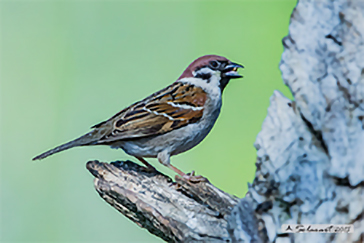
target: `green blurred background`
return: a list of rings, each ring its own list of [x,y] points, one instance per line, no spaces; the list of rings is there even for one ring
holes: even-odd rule
[[[288,33],[289,18],[296,2],[292,0],[280,1],[81,1],[1,1],[1,145],[1,163],[0,167],[1,191],[1,209],[0,242],[160,242],[162,241],[135,225],[103,201],[93,188],[93,176],[85,169],[85,163],[92,159],[107,161],[134,159],[120,150],[112,150],[107,147],[76,148],[36,162],[30,161],[33,156],[87,132],[89,127],[107,118],[132,103],[172,83],[189,63],[199,56],[207,54],[219,54],[244,65],[243,79],[232,81],[224,92],[222,113],[211,133],[201,144],[189,151],[172,158],[172,163],[186,172],[193,170],[207,177],[218,187],[241,198],[247,192],[247,183],[254,179],[256,152],[253,145],[265,116],[273,90],[278,89],[290,98],[288,90],[283,84],[278,66],[283,48],[280,40]],[[155,159],[148,160],[163,172],[174,176],[169,170],[159,165]]]

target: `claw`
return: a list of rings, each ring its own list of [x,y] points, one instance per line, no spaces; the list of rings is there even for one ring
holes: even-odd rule
[[[188,181],[192,183],[208,182],[208,179],[200,175],[198,175],[196,176],[194,171],[191,171],[193,172],[184,175],[183,178]]]

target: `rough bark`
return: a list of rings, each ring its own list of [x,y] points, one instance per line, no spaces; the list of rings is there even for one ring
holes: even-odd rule
[[[258,154],[256,177],[248,193],[257,205],[270,205],[256,216],[264,221],[269,242],[364,242],[364,127],[363,123],[364,109],[364,1],[337,1],[323,0],[317,1],[301,0],[292,13],[288,36],[283,39],[284,50],[280,66],[284,82],[290,89],[294,97],[294,101],[289,100],[277,91],[273,94],[267,116],[255,144]],[[281,234],[281,225],[286,223],[299,224],[354,224],[355,233],[351,234]]]
[[[238,203],[238,198],[230,195],[218,189],[208,182],[192,183],[177,177],[175,182],[170,178],[158,172],[148,172],[144,168],[130,161],[122,162],[116,162],[109,164],[96,161],[91,161],[87,163],[88,170],[96,177],[95,186],[98,192],[103,199],[120,212],[140,226],[168,242],[190,242],[194,241],[215,242],[226,242],[231,240],[227,228],[227,219],[234,206]]]
[[[88,162],[88,168],[95,176],[95,186],[102,197],[119,211],[141,226],[167,241],[277,242],[364,242],[364,0],[300,0],[292,13],[288,36],[283,39],[284,50],[280,66],[284,82],[290,89],[294,97],[294,101],[289,100],[276,90],[273,94],[267,116],[255,144],[257,151],[256,176],[245,198],[240,200],[221,191],[209,183],[191,184],[178,178],[175,184],[167,176],[143,172],[141,168],[129,162],[111,165],[97,162]],[[354,224],[354,234],[282,234],[281,224]]]

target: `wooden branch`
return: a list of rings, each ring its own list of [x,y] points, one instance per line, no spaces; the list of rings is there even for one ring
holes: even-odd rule
[[[130,219],[153,234],[169,242],[192,242],[196,241],[209,242],[231,242],[231,238],[227,230],[228,218],[233,208],[238,202],[238,198],[230,195],[218,189],[208,182],[192,183],[177,177],[174,183],[171,178],[158,172],[149,172],[143,167],[129,161],[124,162],[102,163],[95,161],[91,161],[87,163],[87,169],[96,177],[94,182],[96,189],[102,198],[113,207]],[[254,217],[252,221],[254,224]]]

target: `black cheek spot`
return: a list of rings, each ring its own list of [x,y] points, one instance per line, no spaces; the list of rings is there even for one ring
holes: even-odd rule
[[[211,74],[209,73],[199,73],[194,77],[199,78],[200,78],[207,81],[208,84],[210,82]]]

